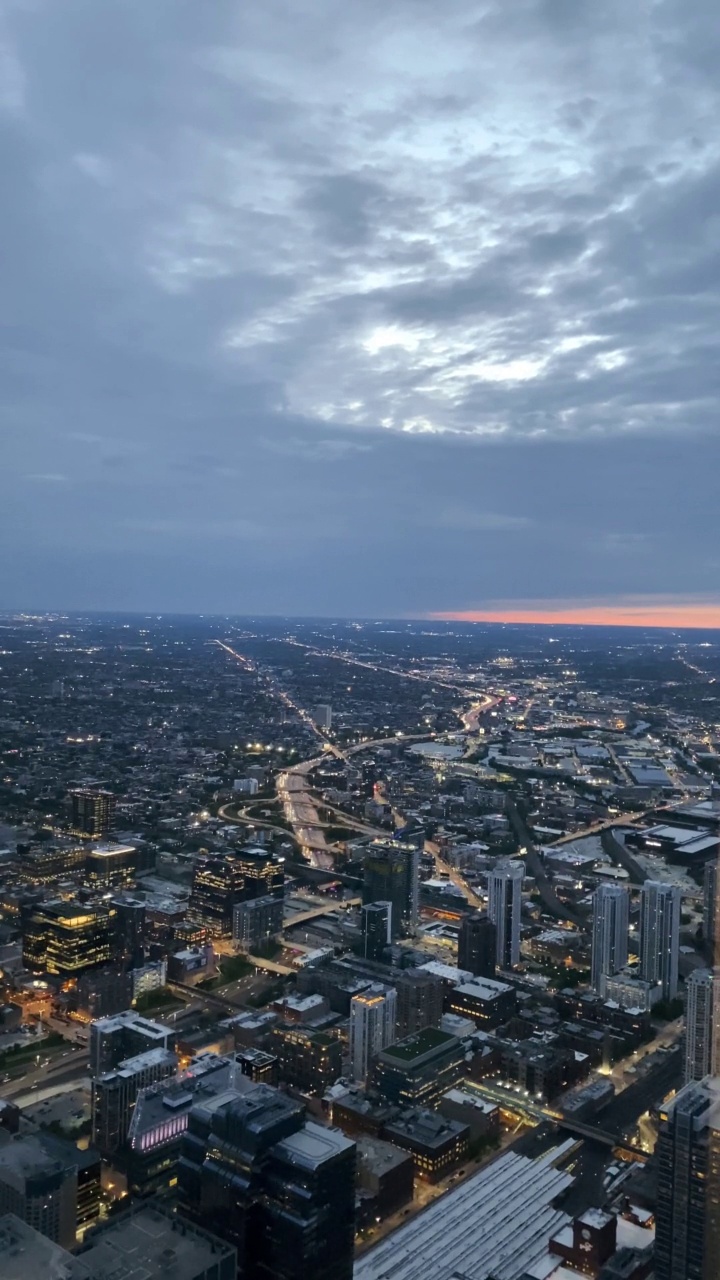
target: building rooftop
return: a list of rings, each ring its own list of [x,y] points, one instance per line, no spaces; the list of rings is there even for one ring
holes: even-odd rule
[[[328,1159],[354,1148],[355,1144],[338,1129],[324,1127],[307,1120],[304,1127],[280,1142],[277,1146],[276,1150],[286,1156],[292,1163],[299,1164],[306,1168],[314,1169]]]
[[[177,1066],[177,1056],[171,1051],[161,1047],[156,1047],[123,1061],[118,1067],[107,1072],[99,1077],[99,1083],[120,1077],[124,1078],[135,1075],[144,1070],[160,1065]]]
[[[466,1092],[462,1088],[448,1090],[441,1098],[441,1102],[448,1101],[453,1103],[480,1111],[486,1114],[491,1114],[499,1110],[498,1104],[483,1098],[478,1094]]]
[[[21,1220],[13,1214],[7,1214],[0,1217],[0,1280],[30,1280],[34,1277],[46,1276],[50,1280],[94,1280],[92,1274],[83,1262]]]
[[[95,844],[88,851],[89,855],[95,857],[108,858],[114,856],[132,854],[137,850],[134,845],[115,844]]]
[[[133,1010],[126,1010],[120,1013],[98,1020],[92,1024],[93,1030],[104,1033],[109,1033],[115,1030],[130,1026],[139,1030],[147,1037],[154,1036],[158,1038],[167,1038],[169,1031],[167,1027],[145,1018]]]
[[[304,1013],[325,1006],[325,1000],[323,996],[318,994],[305,995],[307,996],[295,995],[288,995],[278,1002],[278,1008],[282,1007],[298,1013]]]
[[[390,1143],[363,1134],[356,1138],[358,1162],[367,1169],[377,1173],[386,1172],[390,1169],[406,1164],[410,1157],[408,1152]]]
[[[457,1037],[436,1028],[428,1027],[382,1050],[382,1056],[396,1059],[400,1062],[410,1062],[433,1051],[458,1043]]]
[[[497,999],[504,995],[513,993],[514,989],[511,985],[490,978],[476,977],[469,982],[461,984],[456,989],[459,993],[485,1001]]]
[[[458,1121],[446,1118],[432,1111],[423,1110],[405,1111],[398,1119],[392,1121],[387,1127],[387,1133],[401,1134],[428,1147],[444,1147],[448,1140],[459,1135],[467,1133],[467,1126]]]
[[[227,1092],[231,1087],[240,1093],[251,1086],[251,1082],[235,1069],[231,1059],[208,1053],[189,1067],[182,1077],[161,1082],[141,1091],[133,1113],[130,1132],[132,1145],[142,1145],[142,1135],[155,1128],[171,1116],[189,1112],[192,1106]]]
[[[73,1166],[70,1160],[60,1160],[48,1152],[38,1136],[31,1134],[22,1135],[18,1134],[0,1148],[0,1176],[5,1181],[19,1181],[31,1176],[43,1173],[56,1173]]]
[[[420,971],[430,973],[454,985],[458,985],[464,982],[472,981],[474,975],[469,971],[460,969],[455,966],[448,965],[437,961],[431,961],[419,967]]]
[[[570,1152],[573,1144],[571,1140],[533,1160],[510,1151],[433,1203],[356,1261],[353,1274],[355,1280],[418,1280],[418,1260],[422,1258],[422,1274],[437,1280],[450,1280],[458,1273],[472,1280],[484,1280],[491,1274],[499,1280],[517,1280],[547,1257],[549,1240],[571,1221],[568,1216],[553,1207],[555,1201],[573,1182],[572,1176],[556,1168],[563,1155]]]
[[[110,1221],[97,1231],[89,1233],[78,1260],[87,1267],[86,1275],[93,1280],[148,1280],[155,1276],[167,1276],[173,1280],[193,1280],[215,1267],[217,1276],[222,1276],[221,1264],[225,1263],[228,1276],[237,1256],[235,1249],[206,1232],[195,1227],[181,1218],[168,1215],[155,1208],[140,1207],[128,1214]]]

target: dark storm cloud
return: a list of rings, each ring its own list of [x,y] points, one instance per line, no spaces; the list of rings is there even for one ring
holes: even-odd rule
[[[428,0],[293,0],[199,4],[194,0],[0,0],[0,123],[5,198],[0,202],[2,519],[15,547],[0,575],[0,604],[383,613],[470,608],[484,599],[712,591],[718,574],[714,476],[717,472],[720,145],[716,140],[718,31],[710,2],[527,0],[439,5]]]

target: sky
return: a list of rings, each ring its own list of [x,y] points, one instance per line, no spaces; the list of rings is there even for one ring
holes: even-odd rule
[[[0,0],[0,324],[0,537],[0,608],[141,610],[352,616],[532,617],[720,622],[718,347],[720,283],[720,31],[715,0],[361,0]]]

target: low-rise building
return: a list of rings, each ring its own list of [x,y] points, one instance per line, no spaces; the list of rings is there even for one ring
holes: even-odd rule
[[[414,1183],[414,1162],[410,1153],[389,1142],[362,1135],[356,1139],[357,1151],[356,1182],[363,1195],[360,1203],[361,1215],[366,1221],[390,1216],[412,1200]]]
[[[434,1107],[445,1092],[462,1077],[465,1067],[465,1056],[461,1041],[435,1028],[426,1028],[416,1034],[387,1047],[377,1055],[372,1073],[373,1087],[387,1100],[398,1105],[414,1107]]]
[[[489,1030],[502,1024],[514,1015],[517,1004],[517,996],[514,988],[508,984],[489,978],[475,978],[471,982],[462,984],[453,990],[449,998],[449,1011],[463,1017],[471,1017],[479,1029]]]
[[[449,1120],[456,1121],[468,1127],[471,1142],[496,1139],[500,1131],[500,1106],[483,1098],[479,1094],[457,1087],[446,1092],[440,1100],[438,1107],[439,1114]]]
[[[470,1130],[467,1124],[439,1115],[434,1112],[417,1109],[403,1112],[402,1116],[386,1125],[383,1133],[387,1140],[411,1153],[417,1176],[428,1182],[436,1182],[448,1176],[467,1154],[470,1138]]]

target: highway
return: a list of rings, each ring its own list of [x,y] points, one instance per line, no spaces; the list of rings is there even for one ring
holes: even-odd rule
[[[578,910],[573,910],[562,903],[553,889],[549,878],[542,862],[535,842],[527,825],[513,802],[508,799],[507,812],[511,824],[519,840],[526,850],[525,857],[528,870],[535,879],[537,888],[546,910],[561,921],[569,921],[581,929],[587,928],[587,917]]]
[[[19,1105],[21,1101],[34,1101],[34,1092],[40,1088],[47,1089],[53,1086],[59,1086],[75,1081],[79,1084],[88,1073],[89,1053],[78,1049],[69,1049],[46,1067],[41,1066],[25,1072],[21,1077],[2,1086],[2,1098],[14,1101]]]

